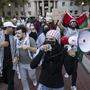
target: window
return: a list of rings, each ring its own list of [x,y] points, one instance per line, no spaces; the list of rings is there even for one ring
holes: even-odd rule
[[[62,2],[62,6],[65,6],[65,2]]]
[[[70,6],[73,6],[74,3],[72,2],[70,2]]]
[[[31,15],[31,11],[28,11],[28,14]]]
[[[48,6],[48,1],[44,1],[44,6]]]
[[[20,5],[20,7],[23,7],[23,5]]]
[[[11,11],[9,11],[8,10],[7,15],[11,16]]]
[[[31,3],[28,3],[28,7],[31,7]]]
[[[18,15],[18,11],[15,11],[15,14]]]
[[[55,3],[55,8],[57,8],[57,0]]]
[[[72,9],[71,11],[70,9],[70,13],[73,13]]]
[[[78,14],[78,10],[75,10],[75,14]]]
[[[25,12],[21,11],[21,15],[24,15],[24,13]]]
[[[18,5],[19,4],[15,3],[15,7],[18,7]]]

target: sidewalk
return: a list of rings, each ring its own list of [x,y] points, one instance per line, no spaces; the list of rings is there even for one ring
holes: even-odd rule
[[[90,74],[86,72],[86,71],[82,65],[83,64],[79,64],[78,67],[78,74],[77,83],[77,87],[78,89],[76,90],[90,90]],[[20,80],[18,80],[16,74],[15,77],[15,90],[22,90],[22,86]],[[70,80],[64,80],[66,81],[65,84],[65,90],[70,90]],[[6,84],[0,83],[0,90],[7,90],[6,87],[8,86],[4,85]],[[31,90],[36,90],[36,88],[32,85],[31,81],[30,84]]]
[[[83,56],[82,63],[87,72],[90,73],[90,55],[87,55],[87,58],[84,54]]]

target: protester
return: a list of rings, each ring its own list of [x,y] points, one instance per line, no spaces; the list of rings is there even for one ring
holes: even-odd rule
[[[64,58],[64,64],[67,74],[66,72],[65,77],[68,77],[68,75],[71,76],[72,80],[71,78],[72,85],[71,83],[72,87],[71,85],[71,90],[77,90],[77,70],[78,66],[79,56],[80,53],[78,53],[78,48],[77,44],[73,44],[67,43],[66,47],[67,45],[67,51]],[[75,37],[76,39],[79,34],[79,25],[85,21],[83,20],[87,18],[86,17],[85,15],[84,18],[80,17],[76,19],[72,16],[70,14],[66,13],[63,19],[63,25],[65,26],[64,29],[64,36],[68,37],[67,38],[67,39],[74,35],[75,35]]]
[[[31,24],[30,28],[30,32],[29,36],[32,37],[36,42],[37,38],[37,32],[33,24]]]
[[[15,45],[14,38],[12,34],[14,29],[12,28],[16,28],[15,27],[12,22],[8,21],[9,22],[4,22],[3,24],[4,28],[1,32],[0,30],[0,38],[1,36],[0,40],[1,44],[0,42],[0,61],[1,59],[3,63],[2,68],[2,72],[3,78],[2,78],[4,82],[4,83],[8,84],[8,86],[7,90],[14,90],[14,76],[13,63],[12,62],[14,58],[15,52]]]
[[[17,57],[20,57],[18,58],[20,59],[16,59],[16,61],[13,63],[17,62],[17,60],[19,61],[18,62],[20,71],[21,78],[23,89],[24,90],[30,90],[29,87],[28,79],[27,78],[29,74],[30,79],[33,81],[33,85],[36,86],[37,85],[36,72],[35,74],[36,70],[35,69],[31,69],[30,66],[30,62],[32,61],[33,55],[36,51],[37,50],[35,42],[35,40],[27,35],[27,31],[26,27],[21,25],[22,26],[18,26],[16,31],[16,35],[18,39],[17,39],[16,43],[17,51]],[[28,72],[28,75],[27,74]]]
[[[39,79],[39,83],[38,90],[64,90],[64,84],[62,72],[63,60],[63,56],[62,56],[63,54],[62,49],[59,43],[58,42],[58,41],[60,37],[60,32],[55,30],[51,30],[47,32],[46,37],[45,43],[39,48],[40,51],[39,52],[31,63],[30,66],[31,64],[31,68],[33,68],[33,69],[39,66],[37,65],[39,64],[42,57],[42,55],[44,59],[41,66],[42,66],[41,71],[41,73]]]

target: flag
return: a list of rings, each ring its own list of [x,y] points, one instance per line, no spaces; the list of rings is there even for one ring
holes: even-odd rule
[[[87,19],[78,27],[81,29],[88,27],[88,19]]]
[[[78,24],[80,29],[82,29],[88,26],[88,19],[86,13],[82,14],[81,14],[76,20]]]
[[[90,30],[90,16],[88,19],[88,26],[87,26]]]
[[[68,25],[70,22],[74,17],[70,15],[70,14],[66,12],[63,18],[63,23],[61,23],[65,26],[69,26]]]

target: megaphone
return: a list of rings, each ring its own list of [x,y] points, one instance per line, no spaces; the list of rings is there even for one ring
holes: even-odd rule
[[[88,30],[83,30],[85,31],[81,31],[78,38],[78,45],[82,52],[90,52],[90,31]]]

